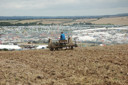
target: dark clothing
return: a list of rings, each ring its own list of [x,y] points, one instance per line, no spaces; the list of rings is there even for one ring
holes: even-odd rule
[[[65,36],[66,35],[62,34],[61,33],[60,40],[66,40],[65,37]]]

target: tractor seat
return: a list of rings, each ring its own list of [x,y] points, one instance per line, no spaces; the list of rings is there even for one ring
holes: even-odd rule
[[[67,41],[68,40],[59,40],[59,43],[65,43],[66,45]]]

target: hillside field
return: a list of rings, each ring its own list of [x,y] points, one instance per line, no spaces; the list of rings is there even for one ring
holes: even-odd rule
[[[0,51],[0,85],[128,85],[128,44],[124,45],[114,45],[101,47],[99,46],[82,48],[78,47],[73,50],[69,50],[49,51],[48,49],[44,50],[34,50],[14,51]]]
[[[22,20],[0,20],[0,24],[2,22],[7,22],[13,24],[18,24],[18,23],[22,24],[29,23],[27,24],[34,23],[34,25],[54,25],[52,24],[56,25],[60,24],[61,25],[69,25],[80,24],[84,24],[88,23],[100,25],[111,25],[109,24],[114,25],[128,25],[128,16],[123,16],[125,17],[110,17],[104,18],[106,17],[100,18],[90,18],[76,19],[36,19]]]

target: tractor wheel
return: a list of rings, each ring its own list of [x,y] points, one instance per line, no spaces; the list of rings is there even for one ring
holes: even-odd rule
[[[53,51],[55,49],[51,48],[50,47],[50,51]]]
[[[71,46],[71,50],[73,50],[73,46]]]
[[[58,50],[58,48],[55,48],[55,50]]]

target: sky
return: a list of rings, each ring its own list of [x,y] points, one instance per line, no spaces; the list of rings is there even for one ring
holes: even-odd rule
[[[109,15],[124,13],[128,13],[128,0],[0,0],[0,16],[86,16]]]

